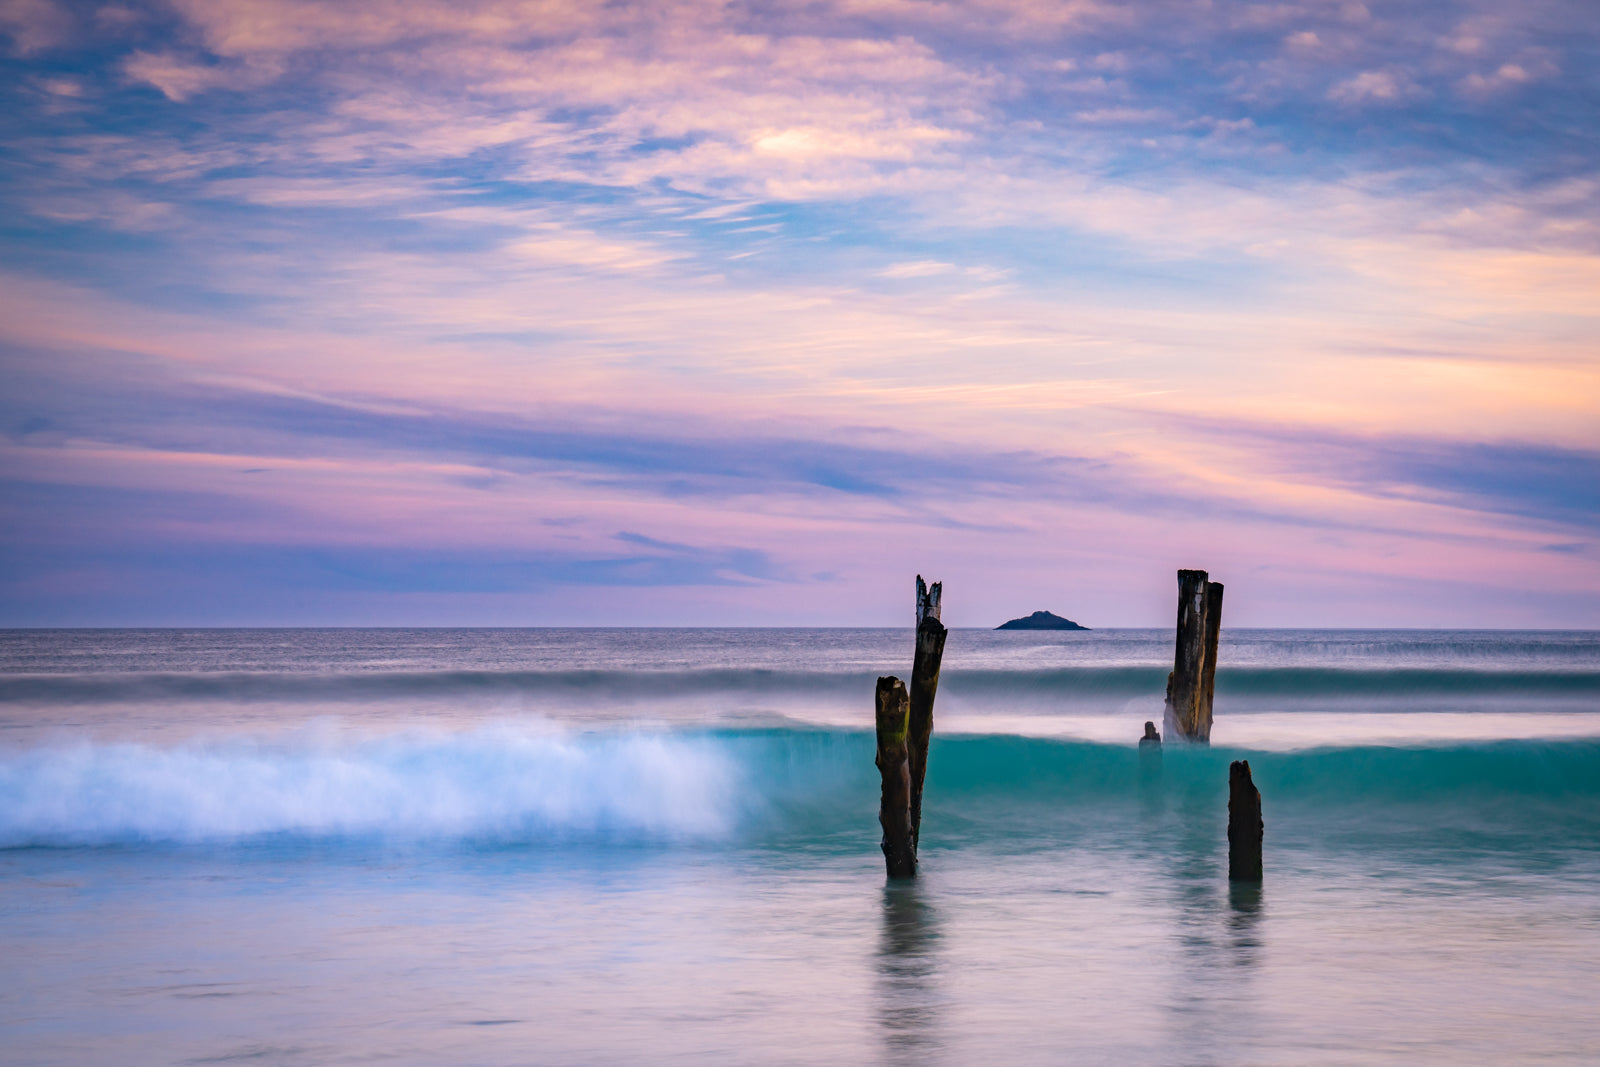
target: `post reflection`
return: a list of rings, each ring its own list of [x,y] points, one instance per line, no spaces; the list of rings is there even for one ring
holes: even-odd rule
[[[1261,884],[1228,882],[1225,828],[1215,817],[1194,815],[1186,805],[1173,825],[1173,849],[1168,892],[1173,916],[1174,971],[1166,1002],[1171,1038],[1183,1047],[1199,1050],[1218,1048],[1254,1030],[1260,1022],[1255,978],[1264,950],[1265,902]]]
[[[1257,882],[1232,882],[1229,887],[1229,911],[1226,925],[1232,961],[1236,966],[1249,967],[1256,963],[1262,944],[1259,928],[1264,904],[1262,883]]]
[[[922,1062],[940,1047],[938,973],[938,919],[918,880],[890,881],[884,888],[881,932],[877,963],[877,1010],[887,1064]]]

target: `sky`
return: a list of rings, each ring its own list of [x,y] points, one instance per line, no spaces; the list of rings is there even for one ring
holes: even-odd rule
[[[1591,0],[1344,2],[913,0],[570,2],[566,0],[177,0],[149,4],[0,1],[0,625],[911,625],[914,575],[944,580],[947,624],[984,627],[1042,608],[1096,627],[1172,625],[1178,567],[1204,568],[1227,586],[1225,626],[1600,628],[1600,25]]]

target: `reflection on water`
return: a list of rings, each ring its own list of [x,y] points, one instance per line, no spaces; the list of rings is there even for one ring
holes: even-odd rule
[[[1256,964],[1263,943],[1259,928],[1263,912],[1263,883],[1234,882],[1229,885],[1229,911],[1226,924],[1232,963],[1240,967],[1249,967]]]
[[[921,884],[914,879],[887,882],[883,891],[883,908],[876,981],[877,1012],[887,1064],[918,1063],[941,1048],[938,940],[939,928],[937,913],[924,894]]]
[[[1264,952],[1264,898],[1261,884],[1227,882],[1225,828],[1208,797],[1190,796],[1169,830],[1173,832],[1169,895],[1174,921],[1175,963],[1165,1007],[1176,1047],[1213,1048],[1236,1045],[1259,1027],[1259,1011],[1255,978]]]

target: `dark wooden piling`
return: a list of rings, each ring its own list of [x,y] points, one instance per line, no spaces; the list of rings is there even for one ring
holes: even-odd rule
[[[1216,655],[1219,639],[1223,587],[1221,583],[1209,582],[1206,571],[1180,570],[1178,574],[1179,591],[1174,669],[1168,680],[1166,703],[1166,723],[1169,735],[1174,732],[1185,740],[1208,743],[1211,729]]]
[[[1264,833],[1260,792],[1254,785],[1248,761],[1233,761],[1230,766],[1229,782],[1230,788],[1228,829],[1229,851],[1229,879],[1236,882],[1260,882],[1263,878],[1262,848]]]
[[[892,878],[913,877],[916,872],[916,855],[911,810],[911,771],[909,757],[909,733],[910,701],[905,685],[899,678],[891,676],[878,678],[876,690],[876,763],[881,775],[880,823],[883,831],[881,846],[885,857],[887,874]]]
[[[939,680],[942,657],[948,632],[940,620],[942,583],[925,584],[922,576],[917,575],[917,623],[913,669],[909,694],[909,753],[911,772],[911,818],[913,850],[919,842],[923,792],[933,721],[933,709]]]
[[[1205,620],[1204,665],[1202,674],[1200,699],[1203,709],[1205,739],[1209,740],[1209,734],[1213,718],[1213,705],[1216,662],[1220,636],[1220,625],[1224,587],[1222,583],[1209,581],[1205,582]]]

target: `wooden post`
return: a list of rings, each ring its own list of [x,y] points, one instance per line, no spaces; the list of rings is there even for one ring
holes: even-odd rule
[[[1263,878],[1262,848],[1264,833],[1260,791],[1254,786],[1248,761],[1233,761],[1230,766],[1229,782],[1230,788],[1228,829],[1229,851],[1229,879],[1238,882],[1260,882]]]
[[[918,574],[917,579],[917,625],[913,668],[909,693],[909,750],[911,773],[911,819],[913,849],[919,844],[923,793],[930,739],[933,726],[933,712],[947,630],[940,621],[942,583],[936,582],[929,588]]]
[[[1217,654],[1219,644],[1223,594],[1224,588],[1222,583],[1207,581],[1205,585],[1205,655],[1200,697],[1204,724],[1203,729],[1204,739],[1208,741],[1213,718],[1213,703]]]
[[[913,877],[916,871],[916,857],[911,815],[911,774],[908,749],[909,699],[904,683],[896,676],[878,678],[876,690],[876,764],[881,774],[880,822],[883,832],[881,847],[885,857],[887,874],[892,878]]]
[[[1204,588],[1207,578],[1206,571],[1178,570],[1179,589],[1174,669],[1168,687],[1167,734],[1175,733],[1188,740],[1203,740],[1199,733],[1199,710],[1204,662],[1205,604]]]
[[[1216,654],[1219,638],[1223,586],[1219,583],[1209,582],[1206,571],[1180,570],[1178,574],[1179,592],[1174,671],[1169,675],[1166,702],[1166,725],[1169,736],[1174,733],[1187,740],[1208,743],[1211,728]]]

